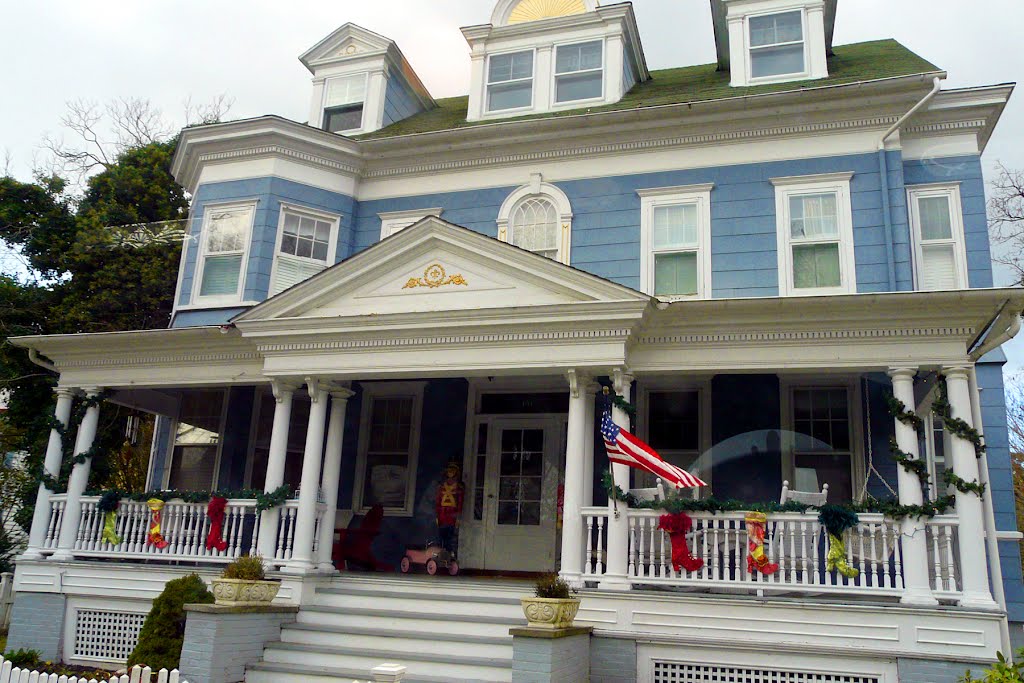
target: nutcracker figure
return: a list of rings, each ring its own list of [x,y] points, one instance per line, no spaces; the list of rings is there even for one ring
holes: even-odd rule
[[[457,535],[464,501],[465,487],[461,477],[461,466],[457,461],[453,460],[446,465],[444,472],[444,479],[439,483],[436,499],[436,522],[438,527],[441,544],[444,549],[455,555],[457,548]]]

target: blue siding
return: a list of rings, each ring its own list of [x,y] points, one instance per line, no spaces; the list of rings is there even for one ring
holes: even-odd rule
[[[627,92],[633,88],[637,81],[635,74],[637,70],[630,45],[626,44],[624,47],[623,64],[623,92]]]
[[[978,383],[981,390],[982,419],[990,477],[990,489],[995,515],[997,529],[1001,531],[1016,531],[1015,499],[1008,436],[1006,403],[1003,383],[1002,362],[992,363],[981,363],[977,364]],[[1000,556],[1009,617],[1010,621],[1024,621],[1024,577],[1022,573],[1019,543],[1012,542],[1000,542]]]
[[[226,323],[235,316],[245,311],[247,307],[234,307],[232,308],[224,308],[200,310],[189,310],[177,312],[170,327],[175,328],[221,325]]]
[[[423,111],[423,108],[415,96],[411,87],[403,76],[399,73],[392,73],[388,80],[385,95],[384,118],[384,127]]]
[[[944,182],[959,182],[963,212],[969,279],[971,288],[992,287],[993,281],[986,209],[985,188],[980,156],[957,157],[910,161],[904,162],[904,177],[907,185]]]

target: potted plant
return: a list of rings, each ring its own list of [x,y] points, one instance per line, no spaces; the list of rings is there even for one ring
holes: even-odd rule
[[[280,582],[266,580],[262,557],[245,555],[238,558],[225,567],[220,578],[213,579],[213,594],[217,605],[228,606],[257,606],[270,604],[279,592]]]
[[[564,580],[556,575],[547,575],[537,581],[535,589],[535,597],[526,597],[521,599],[522,608],[530,627],[549,629],[570,628],[580,606],[580,599],[572,596],[570,587]]]

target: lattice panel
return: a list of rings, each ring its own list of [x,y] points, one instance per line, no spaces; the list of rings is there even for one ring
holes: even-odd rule
[[[141,628],[146,617],[145,613],[135,613],[80,609],[77,613],[75,635],[74,658],[91,659],[122,662],[126,661],[136,646]]]
[[[877,676],[849,675],[753,668],[690,663],[654,661],[654,683],[881,683]]]

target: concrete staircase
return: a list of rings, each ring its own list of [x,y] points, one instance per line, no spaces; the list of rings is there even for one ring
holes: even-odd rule
[[[317,590],[314,601],[300,609],[296,623],[283,628],[280,642],[268,644],[262,661],[247,669],[246,683],[299,683],[305,681],[368,680],[370,669],[384,663],[397,663],[408,667],[403,683],[473,683],[511,681],[512,645],[509,628],[526,624],[518,600],[533,588],[529,582],[497,579],[491,580],[444,577],[359,575],[350,573]]]

